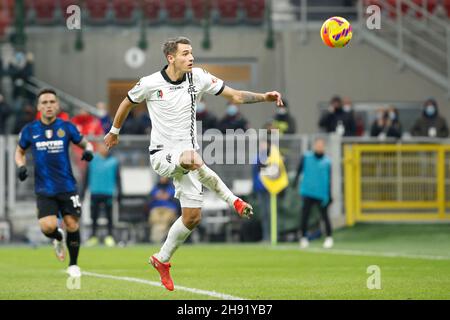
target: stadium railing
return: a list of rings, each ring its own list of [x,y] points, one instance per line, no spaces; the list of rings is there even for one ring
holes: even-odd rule
[[[434,141],[429,144],[418,144],[414,142],[410,144],[348,144],[344,146],[345,208],[347,225],[352,226],[355,222],[366,221],[450,221],[450,147],[448,143],[439,144]]]

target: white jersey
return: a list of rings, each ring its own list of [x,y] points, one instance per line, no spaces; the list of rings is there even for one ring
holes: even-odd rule
[[[196,114],[196,106],[203,93],[219,95],[223,90],[225,85],[223,81],[212,75],[200,68],[193,68],[191,73],[185,74],[182,80],[174,82],[168,76],[166,72],[167,65],[163,70],[142,78],[128,93],[128,99],[134,103],[140,103],[145,100],[149,113],[152,124],[151,139],[149,149],[163,149],[172,147],[176,145],[184,145],[195,150],[199,148],[197,141]]]

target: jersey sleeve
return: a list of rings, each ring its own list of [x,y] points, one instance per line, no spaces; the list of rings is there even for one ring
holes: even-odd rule
[[[69,135],[69,139],[75,144],[79,144],[83,138],[83,137],[79,131],[74,124],[70,122],[66,122]]]
[[[149,91],[150,91],[148,87],[145,83],[143,78],[141,78],[132,89],[128,92],[127,96],[130,101],[135,104],[141,103],[142,102],[147,99],[149,95]]]
[[[19,134],[19,140],[18,144],[20,147],[21,148],[25,150],[26,149],[31,145],[31,140],[29,126],[25,126]]]
[[[203,69],[200,69],[199,73],[200,85],[202,89],[201,91],[210,94],[216,95],[220,95],[224,89],[225,85],[224,81],[218,78],[211,74],[207,71]]]

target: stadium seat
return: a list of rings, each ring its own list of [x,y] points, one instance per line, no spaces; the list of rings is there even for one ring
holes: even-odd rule
[[[244,10],[246,19],[246,22],[259,24],[263,22],[264,21],[265,11],[265,0],[244,0],[243,5]]]
[[[78,5],[79,1],[77,0],[59,0],[59,7],[61,14],[65,21],[69,16],[69,14],[67,14],[67,8],[72,5]]]
[[[221,23],[228,24],[232,24],[240,22],[238,20],[239,4],[238,0],[216,0],[215,3],[216,8],[218,13],[219,22]]]
[[[429,13],[433,13],[437,6],[437,0],[426,0],[427,10]],[[412,0],[412,2],[421,7],[422,7],[425,2],[425,0]],[[415,14],[417,18],[422,18],[423,15],[422,14],[421,10],[414,10]]]
[[[161,1],[159,0],[142,0],[142,9],[144,13],[144,15],[148,23],[152,24],[157,23],[160,21]]]
[[[390,18],[396,18],[397,14],[396,11],[397,1],[399,0],[388,0],[389,5],[390,5],[388,10]],[[403,3],[401,5],[401,10],[402,14],[406,14],[409,8],[409,7],[407,4]]]
[[[88,18],[89,22],[97,24],[107,23],[107,18],[109,6],[109,1],[107,0],[86,0],[85,3],[86,8],[88,12]]]
[[[113,0],[113,8],[115,16],[115,22],[122,24],[126,24],[135,22],[136,21],[134,13],[137,6],[137,4],[136,0]]]
[[[443,0],[443,6],[448,17],[450,18],[450,0]]]
[[[50,24],[56,22],[56,15],[55,15],[57,4],[57,0],[35,0],[31,2],[32,9],[36,12],[35,13],[36,23],[41,24]]]
[[[1,11],[5,10],[10,19],[11,20],[15,20],[15,0],[0,0],[0,11]],[[30,13],[30,7],[32,7],[32,0],[26,0],[24,1],[25,7],[25,14],[27,21],[27,22],[31,22]]]
[[[167,15],[168,22],[173,23],[183,23],[185,22],[187,5],[185,0],[165,0],[164,3],[165,8]]]
[[[383,6],[383,1],[381,0],[365,0],[364,2],[364,6],[376,5],[380,7],[382,10]]]
[[[211,11],[211,1],[199,0],[191,0],[191,6],[193,21],[196,23],[200,23],[204,17],[205,13],[205,9]]]
[[[4,13],[0,11],[0,39],[4,40],[2,39],[5,37],[6,33],[6,29],[10,24],[12,20],[11,19],[6,10]]]

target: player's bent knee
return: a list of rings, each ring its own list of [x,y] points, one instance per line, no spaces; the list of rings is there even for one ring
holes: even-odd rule
[[[183,223],[185,224],[187,228],[192,230],[194,228],[198,225],[199,225],[201,221],[201,217],[197,217],[195,218],[189,218]]]
[[[45,234],[50,234],[54,232],[57,227],[56,225],[52,226],[54,225],[41,225],[40,228],[41,228],[41,232]]]
[[[40,228],[43,233],[45,234],[49,234],[53,232],[57,227],[57,221],[52,219],[50,220],[46,219],[42,219],[44,220],[39,221]]]
[[[187,215],[183,215],[183,224],[188,228],[192,230],[194,228],[201,222],[201,214],[185,214]]]
[[[79,228],[79,224],[77,220],[72,218],[65,218],[64,221],[66,228],[68,232],[74,232],[78,230]]]

